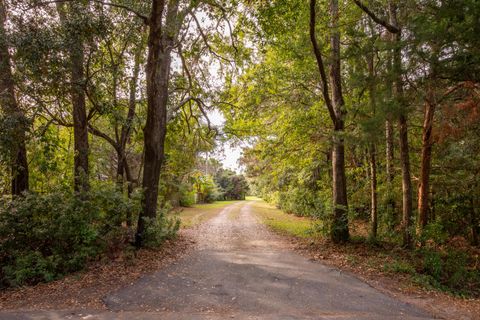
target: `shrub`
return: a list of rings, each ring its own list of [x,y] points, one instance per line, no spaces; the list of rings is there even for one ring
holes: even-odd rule
[[[144,244],[146,247],[153,248],[158,247],[162,244],[167,240],[173,238],[177,233],[180,227],[180,220],[176,217],[166,217],[166,213],[168,212],[168,209],[164,209],[157,212],[157,217],[152,219],[144,218],[146,222],[146,226],[144,234]]]
[[[54,280],[66,274],[83,269],[88,262],[97,259],[102,255],[115,253],[128,248],[131,234],[124,224],[129,214],[135,222],[140,208],[141,193],[135,193],[130,199],[115,189],[114,185],[103,184],[92,188],[87,194],[76,195],[66,190],[57,190],[47,194],[30,193],[12,200],[0,199],[0,286],[14,286]],[[167,219],[162,211],[149,225],[148,232],[149,246],[160,245],[164,240],[173,236],[178,229],[179,221]]]
[[[478,289],[480,282],[480,276],[477,267],[470,268],[471,262],[467,253],[465,252],[451,249],[446,251],[435,251],[431,249],[424,249],[420,251],[423,256],[423,271],[425,276],[424,280],[428,280],[429,284],[440,289],[451,291],[460,294],[467,292],[471,293]]]
[[[305,216],[317,218],[324,215],[325,207],[320,197],[313,191],[309,190],[305,188],[292,188],[287,191],[279,193],[278,203],[278,207],[284,211],[290,213],[300,216]]]
[[[31,193],[22,198],[17,198],[11,201],[2,202],[0,210],[0,246],[2,269],[2,284],[13,285],[20,285],[52,280],[66,273],[81,269],[89,259],[93,258],[101,252],[103,243],[99,243],[100,210],[95,210],[92,201],[84,201],[68,193],[59,191],[44,195]]]

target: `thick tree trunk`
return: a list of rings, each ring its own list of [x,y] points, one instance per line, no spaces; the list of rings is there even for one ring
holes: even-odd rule
[[[12,195],[20,195],[29,189],[29,174],[26,147],[26,131],[27,122],[23,111],[19,106],[16,100],[15,94],[14,83],[8,46],[6,42],[6,34],[5,30],[6,18],[6,8],[3,0],[0,0],[0,104],[5,117],[9,118],[9,122],[13,124],[10,132],[3,134],[9,134],[11,139],[11,152],[10,156],[11,160],[11,191]]]
[[[394,46],[393,53],[393,69],[395,77],[394,86],[394,96],[400,108],[400,114],[398,118],[400,149],[400,159],[402,175],[402,222],[403,244],[406,247],[412,247],[411,225],[412,213],[412,188],[410,168],[408,134],[408,130],[405,101],[403,95],[402,67],[401,56],[401,49],[400,45],[401,37],[401,32],[393,33],[393,42]],[[398,26],[396,5],[392,2],[389,2],[389,8],[390,24],[400,30]]]
[[[331,229],[331,239],[336,243],[348,241],[349,237],[348,220],[348,208],[345,169],[344,154],[344,146],[343,139],[334,136],[332,155],[333,194],[334,214]]]
[[[346,114],[342,92],[341,77],[340,38],[340,34],[338,30],[338,23],[339,9],[337,0],[331,0],[330,3],[332,32],[331,37],[331,58],[332,62],[330,70],[330,80],[332,88],[332,98],[333,106],[336,118],[336,124],[334,128],[333,149],[332,153],[333,185],[334,217],[331,233],[331,237],[334,242],[343,242],[349,240],[348,217],[348,209],[347,190],[345,168],[345,153],[344,140],[342,136],[344,131],[344,119]]]
[[[88,191],[89,187],[89,167],[88,158],[89,154],[88,127],[84,85],[85,87],[84,70],[84,46],[81,37],[74,36],[70,50],[71,64],[71,76],[72,86],[71,91],[73,111],[74,145],[74,186],[76,191]],[[72,6],[71,10],[77,10],[76,6]]]
[[[167,10],[165,26],[162,26],[162,18],[165,5],[164,1],[158,0],[152,0],[152,6],[148,44],[148,57],[146,70],[147,86],[147,119],[144,131],[144,161],[143,182],[144,196],[142,204],[142,211],[139,217],[135,242],[138,247],[143,244],[146,223],[145,219],[152,219],[156,217],[159,182],[160,174],[164,159],[164,145],[167,127],[167,115],[168,87],[170,75],[171,52],[173,48],[177,25],[178,1],[170,1],[168,5]]]
[[[84,192],[89,190],[89,166],[88,159],[89,153],[88,130],[88,124],[86,108],[85,93],[84,62],[84,45],[81,33],[77,32],[70,33],[71,41],[69,49],[71,86],[70,91],[73,113],[74,145],[74,190],[78,192]],[[57,3],[57,8],[61,22],[66,25],[68,19],[73,19],[75,15],[79,15],[85,12],[84,4],[73,2],[68,5],[68,11],[63,3]]]

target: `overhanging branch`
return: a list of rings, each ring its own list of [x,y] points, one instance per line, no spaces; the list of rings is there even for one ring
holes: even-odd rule
[[[399,33],[400,29],[392,25],[385,20],[380,18],[373,12],[364,4],[359,0],[353,0],[355,4],[369,16],[372,20],[381,25],[391,33]]]

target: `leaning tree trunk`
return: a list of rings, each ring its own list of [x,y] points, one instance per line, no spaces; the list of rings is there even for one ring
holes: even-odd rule
[[[393,69],[395,77],[394,86],[394,96],[401,109],[398,118],[399,136],[400,158],[402,177],[402,222],[403,246],[408,247],[412,246],[411,226],[412,212],[412,186],[410,168],[408,133],[408,128],[405,102],[403,95],[402,67],[401,56],[401,31],[398,26],[396,5],[390,2],[389,7],[390,24],[398,29],[399,31],[393,35],[394,48],[393,51]]]
[[[174,46],[177,24],[178,1],[174,0],[169,2],[167,9],[165,26],[162,26],[162,19],[165,3],[161,0],[152,0],[152,8],[149,27],[148,54],[146,70],[147,86],[147,119],[144,131],[144,160],[143,183],[144,195],[142,203],[142,211],[139,217],[135,240],[136,246],[142,246],[146,227],[147,219],[154,219],[156,215],[160,173],[164,159],[164,145],[167,128],[167,115],[168,87],[170,75],[171,52]]]
[[[12,195],[20,195],[29,189],[29,174],[26,147],[26,130],[27,122],[23,111],[19,106],[16,100],[14,87],[14,83],[8,46],[6,39],[5,25],[6,23],[6,8],[3,0],[0,0],[0,104],[5,117],[7,117],[11,126],[11,131],[2,134],[8,134],[11,144],[10,148],[11,190]]]

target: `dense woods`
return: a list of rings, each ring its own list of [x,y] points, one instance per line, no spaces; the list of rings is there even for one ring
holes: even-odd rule
[[[359,221],[368,226],[368,240],[373,245],[392,244],[420,255],[430,283],[449,287],[480,282],[477,257],[469,253],[479,244],[480,222],[480,6],[476,0],[358,1],[320,0],[238,1],[216,0],[86,1],[0,0],[0,241],[1,287],[53,280],[113,252],[143,247],[156,247],[176,233],[180,224],[170,212],[175,207],[220,200],[243,200],[248,192],[277,205],[284,211],[318,220],[315,232],[337,244],[359,240],[355,228]],[[207,156],[229,142],[245,144],[241,161],[245,177]],[[210,121],[214,111],[222,113],[226,124],[217,127]]]

